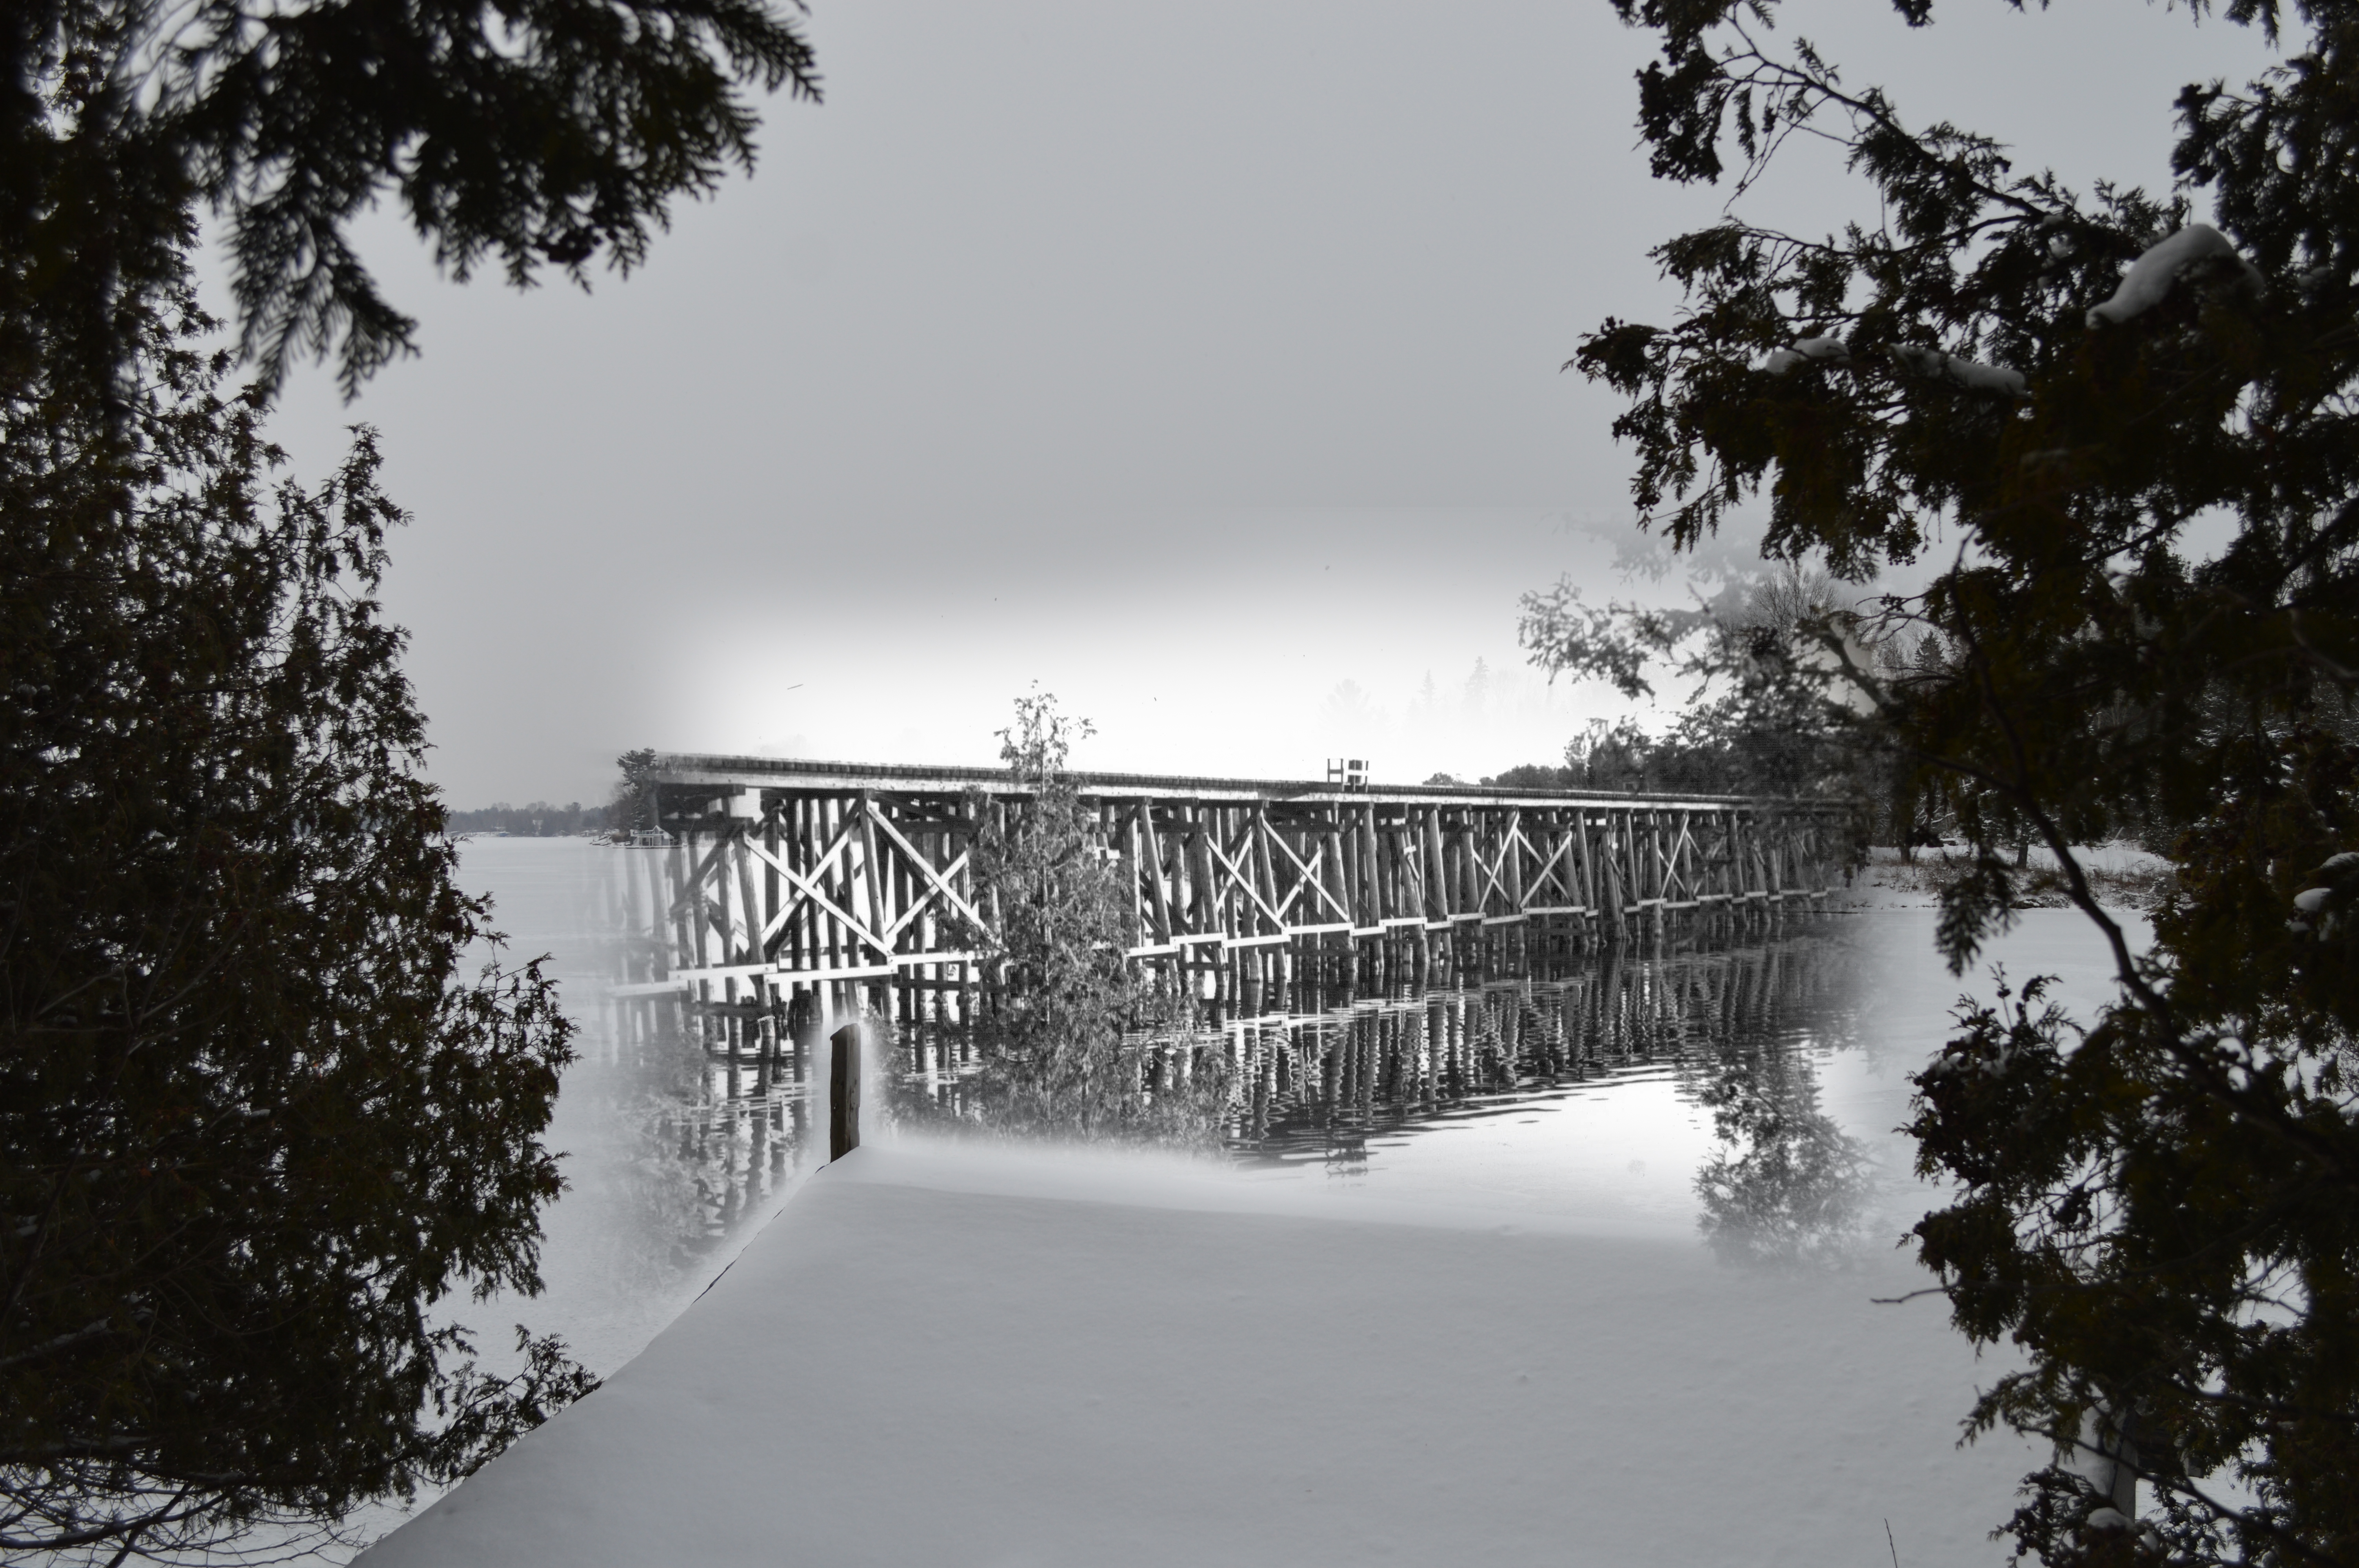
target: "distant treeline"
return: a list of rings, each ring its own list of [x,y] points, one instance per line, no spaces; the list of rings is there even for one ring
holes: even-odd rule
[[[1540,763],[1518,765],[1497,774],[1469,781],[1447,773],[1436,773],[1424,782],[1429,785],[1465,785],[1471,784],[1484,787],[1493,787],[1561,790],[1590,787],[1586,772],[1576,768]]]
[[[545,801],[536,801],[521,806],[500,803],[476,810],[451,811],[447,830],[452,835],[505,833],[515,837],[559,837],[606,832],[610,825],[610,808],[604,804],[586,806],[575,801],[560,806]]]
[[[1695,708],[1669,734],[1651,737],[1630,719],[1592,721],[1567,744],[1562,763],[1527,762],[1472,782],[1489,787],[1634,792],[1688,791],[1716,794],[1812,796],[1860,793],[1857,782],[1846,770],[1840,741],[1811,727],[1810,712],[1799,704],[1782,708],[1770,702],[1724,698]],[[1430,784],[1461,784],[1471,781],[1439,773],[1425,781]]]

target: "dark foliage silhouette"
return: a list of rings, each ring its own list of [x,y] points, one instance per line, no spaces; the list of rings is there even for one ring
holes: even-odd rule
[[[1662,48],[1639,79],[1639,125],[1658,177],[1734,185],[1730,216],[1655,251],[1689,305],[1670,327],[1607,320],[1572,362],[1628,398],[1615,428],[1638,452],[1633,494],[1648,524],[1691,548],[1756,497],[1767,503],[1767,555],[1864,582],[1885,563],[1917,561],[1940,527],[1952,552],[1923,592],[1871,601],[1859,629],[1875,659],[1821,639],[1889,759],[1891,797],[1941,821],[1970,860],[1946,893],[1940,939],[1961,968],[2011,918],[2027,838],[2053,851],[2066,892],[2111,946],[2120,991],[2085,1033],[2067,1026],[2033,985],[1961,1016],[1962,1033],[1922,1076],[1915,1127],[1923,1170],[1961,1186],[1916,1232],[1964,1333],[2022,1346],[2030,1365],[1996,1381],[1972,1415],[2054,1438],[2059,1463],[2033,1476],[2011,1527],[2019,1549],[2049,1563],[2359,1562],[2359,1124],[2352,1033],[2359,1019],[2359,829],[2353,692],[2359,680],[2359,440],[2352,404],[2359,370],[2359,169],[2343,151],[2359,87],[2359,9],[2234,0],[2221,16],[2281,38],[2286,64],[2255,83],[2190,85],[2178,97],[2177,191],[2072,190],[1967,127],[1913,124],[1886,92],[1848,83],[1820,49],[1771,33],[1775,4],[1617,2]],[[1829,145],[1864,183],[1861,220],[1823,237],[1789,233],[1739,215],[1771,162]],[[2099,901],[2073,846],[2128,832],[2168,849],[2178,873],[2147,955]],[[2189,525],[2207,514],[2230,524],[2225,545],[2202,545]]]

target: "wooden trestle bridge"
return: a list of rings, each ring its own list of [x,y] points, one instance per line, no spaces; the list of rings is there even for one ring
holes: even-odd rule
[[[1099,774],[1071,775],[1100,825],[1103,853],[1120,859],[1138,921],[1135,961],[1165,965],[1229,1016],[1284,1004],[1295,967],[1306,962],[1422,978],[1504,955],[1516,960],[1660,934],[1672,917],[1720,911],[1738,917],[1822,896],[1845,875],[1850,807],[1832,802]],[[636,935],[619,998],[678,998],[744,1044],[771,1044],[792,1010],[812,1022],[867,1007],[896,1019],[973,1017],[987,957],[960,936],[996,929],[995,912],[970,872],[979,814],[1022,812],[1029,797],[1007,771],[669,754],[649,774],[664,841],[629,855],[625,903]]]

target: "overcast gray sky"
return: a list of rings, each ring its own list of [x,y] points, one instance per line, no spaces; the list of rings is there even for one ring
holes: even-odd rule
[[[1547,686],[1519,665],[1516,596],[1570,569],[1611,588],[1609,534],[1625,525],[1627,460],[1606,435],[1614,401],[1557,368],[1600,318],[1669,313],[1645,250],[1716,211],[1721,197],[1651,185],[1631,126],[1643,45],[1600,0],[1410,5],[1390,0],[815,0],[810,24],[829,84],[824,107],[770,102],[758,174],[679,212],[643,273],[581,293],[445,283],[393,217],[371,229],[368,253],[395,300],[422,319],[424,357],[386,370],[347,408],[323,373],[293,381],[276,429],[306,473],[324,469],[353,418],[385,432],[387,486],[417,520],[397,541],[387,602],[414,635],[410,661],[453,804],[594,797],[628,745],[909,762],[990,762],[1012,697],[1038,682],[1099,727],[1076,761],[1092,767],[1305,776],[1348,751],[1395,780],[1553,759],[1582,719],[1617,708],[1603,691]],[[1788,21],[1923,122],[1944,115],[1995,132],[2073,178],[2166,182],[2170,98],[2186,79],[2249,70],[2259,50],[2239,29],[2120,0],[2020,16],[1995,0],[1947,0],[1935,28],[1910,35],[1879,0],[1810,0]],[[1745,210],[1819,230],[1853,211],[1825,168],[1783,178]]]

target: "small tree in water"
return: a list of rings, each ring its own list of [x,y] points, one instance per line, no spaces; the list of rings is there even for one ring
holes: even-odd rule
[[[1013,799],[970,790],[966,806],[977,827],[972,856],[978,903],[997,926],[963,934],[997,974],[997,1003],[978,1026],[987,1066],[974,1085],[990,1120],[1000,1125],[1088,1137],[1197,1142],[1212,1135],[1225,1096],[1224,1061],[1217,1052],[1192,1051],[1175,1037],[1182,1005],[1173,988],[1133,966],[1126,954],[1139,937],[1128,863],[1110,846],[1099,816],[1080,796],[1068,765],[1072,742],[1094,733],[1091,723],[1059,713],[1054,695],[1037,691],[1016,700],[1016,722],[999,732],[1002,756],[1021,793]],[[1175,1053],[1187,1053],[1191,1071],[1178,1073]]]
[[[612,789],[607,813],[608,829],[626,839],[635,833],[659,828],[658,804],[652,774],[657,753],[651,747],[626,751],[615,759],[620,776]]]

